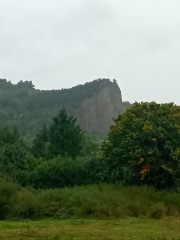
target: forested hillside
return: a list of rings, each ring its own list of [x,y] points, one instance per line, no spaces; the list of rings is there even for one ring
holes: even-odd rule
[[[39,129],[43,124],[49,124],[52,118],[57,114],[60,109],[65,108],[69,113],[74,115],[75,112],[81,112],[80,107],[86,99],[91,99],[98,94],[101,90],[103,84],[111,81],[108,79],[99,79],[89,83],[85,83],[84,85],[79,85],[69,89],[53,90],[46,91],[44,90],[37,90],[31,81],[21,81],[17,84],[13,84],[5,79],[0,79],[0,129],[4,128],[7,125],[16,125],[18,128],[21,134],[29,138],[33,137]],[[122,112],[131,105],[127,102],[123,103],[117,103],[121,105]]]

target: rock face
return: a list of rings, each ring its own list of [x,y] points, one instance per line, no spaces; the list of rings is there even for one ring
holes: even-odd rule
[[[43,124],[49,125],[52,121],[52,118],[57,115],[62,108],[66,109],[67,113],[72,115],[77,118],[77,122],[82,128],[84,130],[91,133],[97,133],[104,134],[108,133],[110,127],[113,123],[112,119],[117,117],[121,113],[125,111],[129,107],[130,103],[123,103],[122,101],[121,92],[115,80],[112,82],[108,79],[102,78],[104,79],[97,79],[91,82],[87,82],[83,85],[78,85],[69,89],[53,90],[39,90],[35,88],[31,81],[20,82],[16,84],[13,84],[5,79],[0,79],[0,129],[7,125],[13,125],[17,126],[23,136],[29,138],[33,138],[38,131],[42,128]]]
[[[89,98],[87,98],[81,103],[81,107],[74,112],[74,114],[77,118],[77,122],[82,128],[84,130],[91,133],[97,133],[104,134],[108,133],[110,127],[113,123],[113,118],[116,118],[119,114],[123,112],[122,98],[120,89],[115,80],[112,82],[108,79],[104,79],[99,86],[99,91],[93,96]]]

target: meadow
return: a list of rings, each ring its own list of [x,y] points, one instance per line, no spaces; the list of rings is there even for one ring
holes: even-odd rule
[[[111,240],[122,239],[127,240],[131,239],[146,240],[180,240],[180,193],[171,191],[159,191],[150,187],[124,186],[117,184],[115,185],[105,184],[85,186],[79,186],[71,188],[38,190],[28,187],[24,188],[9,178],[0,178],[0,239],[7,240],[28,240],[32,239],[37,240],[79,240],[84,239],[103,240]]]
[[[180,240],[180,232],[179,228],[180,224],[180,219],[174,218],[165,218],[161,220],[156,220],[144,218],[124,218],[126,219],[112,220],[93,220],[95,219],[87,220],[82,219],[80,220],[57,220],[49,219],[38,221],[24,221],[18,222],[6,221],[0,222],[0,239],[7,240],[11,239],[16,240],[32,240],[30,239],[39,240],[92,240],[127,240],[131,239],[138,240]]]

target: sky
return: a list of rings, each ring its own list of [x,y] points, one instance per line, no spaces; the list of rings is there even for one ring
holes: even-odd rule
[[[36,88],[41,89],[53,89],[70,88],[76,85],[85,83],[100,78],[116,79],[119,86],[122,92],[123,101],[128,101],[132,102],[139,101],[174,102],[180,105],[180,0],[174,0],[57,0],[0,0],[0,78],[5,78],[13,83],[28,80],[33,82]]]

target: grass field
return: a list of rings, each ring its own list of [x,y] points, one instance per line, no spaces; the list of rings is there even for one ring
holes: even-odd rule
[[[150,240],[180,240],[180,219],[176,218],[167,218],[159,220],[148,219],[144,218],[126,218],[128,219],[112,220],[51,220],[51,219],[39,221],[21,221],[23,222],[4,221],[0,222],[0,239],[7,240],[11,239],[14,240],[28,240],[32,239],[39,240],[80,240],[84,239],[91,240],[117,240],[121,239],[128,240],[130,239],[139,240],[145,239]]]

